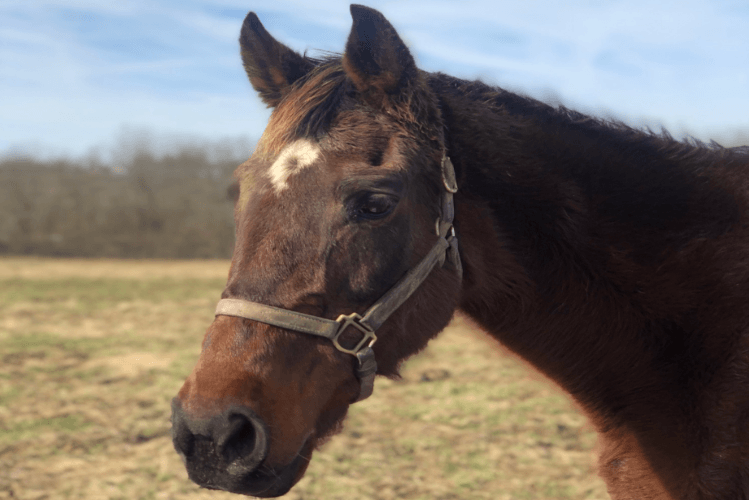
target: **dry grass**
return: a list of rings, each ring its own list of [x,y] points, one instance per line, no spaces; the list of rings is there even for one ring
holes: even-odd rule
[[[77,498],[170,499],[237,498],[228,494],[203,490],[190,483],[169,438],[169,403],[197,358],[202,336],[225,280],[227,261],[149,261],[2,259],[0,267],[0,498],[39,499]],[[603,484],[593,473],[595,436],[566,397],[458,318],[427,350],[406,365],[403,381],[378,380],[373,398],[352,406],[344,432],[315,454],[306,476],[285,498],[292,499],[496,499],[607,498]]]
[[[226,279],[228,271],[228,262],[224,260],[171,260],[151,259],[133,260],[111,259],[85,259],[63,258],[54,259],[39,257],[4,257],[0,263],[0,279],[5,280],[15,278],[31,280],[72,278],[81,279],[101,279],[105,278],[126,279],[184,278],[199,279]]]

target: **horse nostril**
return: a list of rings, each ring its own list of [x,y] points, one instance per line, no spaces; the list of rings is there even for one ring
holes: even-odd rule
[[[217,450],[227,463],[231,463],[238,459],[248,455],[252,453],[255,447],[256,437],[256,432],[252,422],[243,415],[239,414],[228,415],[226,427],[217,441]]]
[[[217,452],[228,465],[226,471],[233,475],[243,475],[254,471],[264,459],[267,454],[268,440],[264,425],[260,418],[247,408],[232,408],[225,413],[222,423],[216,427],[214,436]]]

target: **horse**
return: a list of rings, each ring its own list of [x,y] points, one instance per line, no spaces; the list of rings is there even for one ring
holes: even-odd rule
[[[749,487],[749,147],[726,148],[595,118],[482,83],[419,70],[406,45],[380,11],[352,4],[353,24],[343,54],[314,58],[297,53],[273,38],[251,11],[244,21],[240,37],[241,59],[252,86],[273,112],[251,158],[237,168],[236,241],[226,284],[195,367],[172,402],[172,438],[191,479],[203,487],[262,497],[282,496],[303,476],[314,450],[340,430],[349,406],[372,393],[375,374],[397,379],[400,363],[419,351],[447,325],[456,310],[564,389],[585,413],[600,437],[599,471],[612,499],[748,499]]]

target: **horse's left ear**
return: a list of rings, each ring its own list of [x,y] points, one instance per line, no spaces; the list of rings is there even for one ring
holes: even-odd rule
[[[350,9],[353,20],[353,25],[347,43],[342,63],[347,75],[359,91],[381,102],[389,96],[394,96],[408,88],[410,83],[417,78],[418,72],[414,59],[394,28],[379,11],[360,5],[351,5]]]
[[[263,26],[254,12],[250,12],[246,17],[241,28],[240,40],[241,55],[244,67],[251,83],[262,99],[270,107],[276,107],[294,82],[303,76],[314,67],[313,62],[274,39]]]

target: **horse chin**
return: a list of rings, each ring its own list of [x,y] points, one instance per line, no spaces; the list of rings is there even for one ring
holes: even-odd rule
[[[292,462],[284,466],[270,466],[263,463],[255,470],[245,473],[233,474],[228,471],[220,471],[212,470],[210,476],[206,475],[201,465],[187,463],[188,474],[192,480],[202,487],[208,489],[221,490],[233,493],[263,498],[270,498],[282,496],[290,490],[303,476],[309,464],[314,445],[313,439],[308,439]]]

